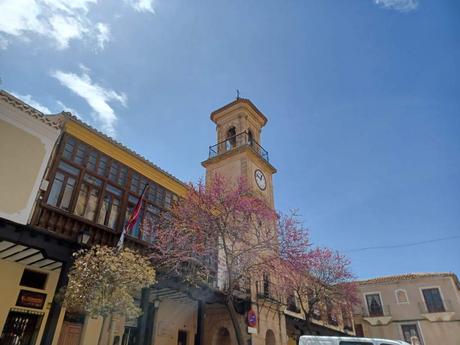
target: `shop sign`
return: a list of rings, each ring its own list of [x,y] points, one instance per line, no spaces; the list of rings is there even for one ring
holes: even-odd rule
[[[31,291],[25,290],[20,290],[20,291],[16,304],[18,306],[31,308],[38,309],[43,309],[44,304],[46,299],[46,294]]]

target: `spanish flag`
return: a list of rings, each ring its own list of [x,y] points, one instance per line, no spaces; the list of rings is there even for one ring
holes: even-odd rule
[[[123,248],[124,240],[126,233],[130,233],[135,225],[138,221],[141,214],[141,212],[146,192],[148,190],[149,184],[147,183],[144,187],[140,197],[136,205],[133,210],[131,215],[127,223],[122,232],[119,240],[117,244],[117,249],[120,250]]]

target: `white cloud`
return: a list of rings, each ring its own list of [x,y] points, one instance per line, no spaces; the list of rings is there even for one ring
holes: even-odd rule
[[[67,48],[72,40],[84,40],[95,41],[100,48],[103,48],[105,42],[109,41],[110,30],[107,24],[98,22],[94,23],[88,16],[91,6],[96,4],[98,0],[0,0],[0,26],[1,40],[5,41],[14,38],[30,41],[31,35],[38,35],[47,38],[52,39],[58,49],[63,49]]]
[[[375,4],[387,9],[391,9],[396,10],[402,12],[409,12],[414,10],[417,9],[419,2],[418,0],[374,0]]]
[[[154,11],[153,4],[154,0],[125,0],[125,2],[137,11],[140,12],[149,12],[154,13]]]
[[[105,43],[109,41],[110,39],[110,27],[107,25],[103,23],[97,23],[96,28],[97,26],[97,42],[100,49],[103,49],[105,45]]]
[[[93,116],[97,123],[101,125],[103,131],[110,135],[115,135],[115,124],[117,120],[117,117],[113,109],[109,103],[117,102],[126,107],[127,98],[125,94],[116,92],[110,89],[106,89],[92,81],[89,75],[89,70],[84,68],[81,75],[60,71],[56,71],[52,73],[52,76],[56,78],[62,84],[84,99],[94,111]]]
[[[49,108],[41,104],[33,99],[31,95],[23,95],[15,93],[10,91],[11,94],[17,98],[21,100],[34,108],[45,114],[50,114],[52,113]]]

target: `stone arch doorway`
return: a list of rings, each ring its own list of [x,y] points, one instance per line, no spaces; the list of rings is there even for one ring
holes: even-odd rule
[[[265,345],[276,345],[276,341],[275,336],[272,330],[267,330],[265,338]]]
[[[215,345],[231,345],[231,341],[230,334],[227,328],[223,327],[221,327],[214,336],[212,344]]]

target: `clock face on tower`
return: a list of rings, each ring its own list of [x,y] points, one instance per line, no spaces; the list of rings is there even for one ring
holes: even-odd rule
[[[259,188],[259,189],[264,190],[266,189],[266,180],[265,176],[261,170],[257,169],[256,171],[255,169],[254,175],[256,183]]]

